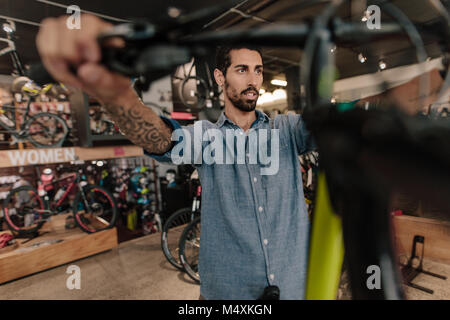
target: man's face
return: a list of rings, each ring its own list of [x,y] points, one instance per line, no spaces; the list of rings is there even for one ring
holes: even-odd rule
[[[263,70],[262,59],[260,55],[257,51],[246,49],[230,50],[230,58],[231,64],[227,70],[223,83],[224,93],[235,107],[242,111],[249,112],[253,111],[255,109],[260,90],[263,80]]]

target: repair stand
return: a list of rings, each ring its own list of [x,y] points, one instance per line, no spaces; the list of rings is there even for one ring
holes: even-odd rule
[[[447,279],[447,277],[427,271],[423,270],[424,245],[424,236],[415,235],[413,241],[412,252],[410,257],[406,265],[402,267],[403,280],[405,284],[411,287],[421,290],[430,294],[432,294],[435,292],[433,290],[420,286],[411,282],[418,274],[423,273],[435,277],[445,280]],[[418,242],[422,244],[422,252],[420,258],[416,255],[416,245]],[[414,259],[419,259],[419,264],[417,267],[413,267],[413,263]]]

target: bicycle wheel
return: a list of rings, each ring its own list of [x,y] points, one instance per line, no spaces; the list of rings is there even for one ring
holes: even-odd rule
[[[206,82],[201,78],[194,76],[189,76],[184,79],[180,87],[180,97],[183,104],[188,108],[195,110],[200,110],[204,108],[209,95],[210,91]]]
[[[184,268],[179,260],[178,248],[179,240],[184,228],[192,221],[197,214],[192,212],[191,208],[187,207],[178,210],[170,216],[164,224],[163,229],[161,235],[161,246],[164,254],[168,261],[175,267],[181,270]]]
[[[43,218],[42,213],[45,208],[45,205],[43,201],[39,196],[37,190],[30,186],[21,186],[10,191],[3,204],[3,211],[6,223],[11,230],[19,234],[30,234],[35,232],[46,222]]]
[[[83,191],[78,192],[73,203],[73,213],[77,224],[85,233],[93,233],[114,227],[117,219],[117,207],[112,195],[104,188],[96,185],[88,185],[83,188]]]
[[[37,147],[61,147],[68,133],[68,128],[67,124],[64,119],[63,119],[57,115],[49,113],[39,113],[30,118],[26,124],[25,128],[28,132],[28,138],[33,145]]]
[[[198,216],[185,228],[180,239],[179,244],[179,255],[180,261],[184,269],[191,279],[200,284],[200,278],[198,272],[198,263],[200,244],[201,222],[201,218],[202,217]]]

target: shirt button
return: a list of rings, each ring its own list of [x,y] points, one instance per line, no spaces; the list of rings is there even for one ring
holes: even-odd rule
[[[261,206],[258,208],[259,212],[262,212],[263,210],[263,208]]]
[[[268,244],[268,240],[266,239],[264,239],[263,243],[264,241],[264,245],[267,245]]]
[[[273,282],[274,278],[274,274],[270,274],[269,276],[270,280],[272,280]]]
[[[253,180],[256,184],[257,181],[257,178],[255,177],[254,176]]]
[[[238,132],[241,134],[239,135],[243,135],[243,132],[242,131]]]

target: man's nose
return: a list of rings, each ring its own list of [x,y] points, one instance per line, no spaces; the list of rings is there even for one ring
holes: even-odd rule
[[[256,88],[258,84],[258,78],[255,74],[251,73],[250,72],[248,79],[248,86],[252,86]]]

